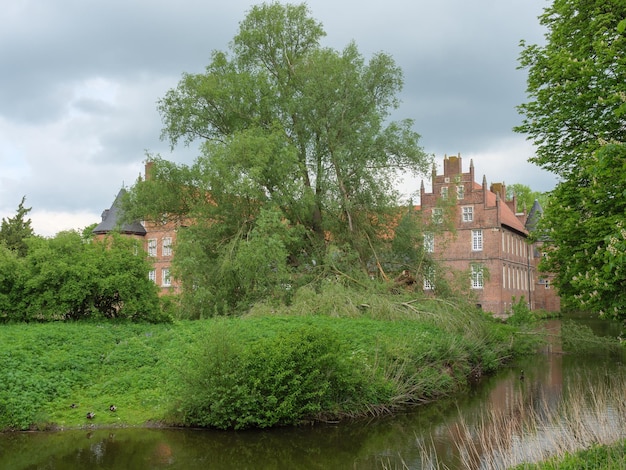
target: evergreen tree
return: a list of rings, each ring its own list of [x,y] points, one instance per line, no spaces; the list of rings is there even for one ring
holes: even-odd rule
[[[27,246],[26,239],[34,236],[34,232],[31,226],[31,220],[26,218],[32,208],[24,208],[26,196],[23,196],[16,213],[15,217],[4,219],[3,217],[0,229],[0,242],[4,242],[6,247],[15,252],[21,257],[25,256],[27,252]]]

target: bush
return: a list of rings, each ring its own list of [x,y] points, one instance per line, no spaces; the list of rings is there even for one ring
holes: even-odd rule
[[[355,407],[374,386],[365,377],[363,364],[352,364],[345,345],[340,342],[334,332],[324,329],[310,329],[302,327],[291,331],[285,331],[245,344],[235,341],[235,335],[223,322],[209,334],[203,347],[184,377],[184,398],[181,408],[184,424],[228,429],[263,428],[279,425],[290,425],[315,416],[324,411],[351,409],[350,401]],[[371,399],[377,394],[374,390]]]

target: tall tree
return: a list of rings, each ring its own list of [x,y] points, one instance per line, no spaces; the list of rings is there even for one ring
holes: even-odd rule
[[[34,231],[31,226],[31,220],[26,218],[32,208],[24,208],[26,196],[23,196],[15,215],[13,218],[2,219],[2,223],[0,229],[0,242],[3,241],[7,248],[16,252],[21,257],[25,257],[27,250],[27,246],[26,239],[35,236]]]
[[[285,228],[271,234],[280,238],[280,250],[274,245],[273,255],[280,254],[282,266],[320,266],[327,258],[329,242],[352,255],[365,271],[380,239],[379,232],[396,200],[392,185],[397,171],[416,173],[428,171],[430,159],[418,145],[419,135],[412,131],[412,121],[387,122],[391,111],[399,105],[396,96],[403,84],[402,73],[388,54],[376,53],[367,63],[353,43],[340,52],[320,46],[319,41],[325,34],[320,23],[311,18],[306,5],[284,5],[273,3],[254,6],[243,20],[228,53],[215,51],[204,74],[184,74],[177,88],[169,91],[158,105],[164,123],[163,136],[174,146],[180,141],[189,143],[197,139],[202,141],[202,154],[191,168],[177,167],[166,171],[167,163],[157,159],[155,172],[165,184],[172,177],[193,191],[186,193],[193,202],[183,209],[198,223],[182,232],[177,254],[180,277],[189,278],[195,290],[230,279],[232,293],[242,293],[249,284],[241,272],[265,272],[263,257],[245,256],[249,264],[241,271],[238,261],[254,245],[263,250],[271,238],[261,238],[265,230],[282,220]],[[150,181],[142,188],[136,187],[130,197],[147,203]],[[170,199],[165,208],[152,204],[154,215],[181,207]],[[193,253],[199,263],[181,259],[186,250]],[[284,273],[276,265],[271,273]],[[261,265],[249,266],[255,258]]]
[[[522,184],[516,183],[511,185],[506,185],[507,199],[511,199],[514,195],[516,199],[516,211],[521,212],[525,210],[528,212],[532,207],[536,199],[542,207],[546,206],[548,196],[547,194],[532,190],[529,186]]]
[[[521,67],[528,68],[528,93],[531,100],[518,108],[525,119],[515,130],[527,134],[537,147],[537,154],[531,161],[557,174],[561,181],[552,193],[543,218],[543,227],[551,237],[545,267],[556,272],[556,283],[566,307],[593,310],[609,315],[626,317],[626,258],[624,254],[624,224],[626,220],[626,194],[623,183],[626,178],[626,55],[626,4],[621,0],[557,0],[540,15],[540,23],[547,28],[545,45],[524,45],[520,60]]]

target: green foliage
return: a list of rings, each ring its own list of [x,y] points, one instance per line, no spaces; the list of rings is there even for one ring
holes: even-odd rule
[[[66,322],[3,324],[0,331],[0,430],[59,427],[140,425],[150,421],[229,428],[262,427],[294,423],[309,419],[329,419],[376,414],[453,394],[464,387],[468,376],[495,369],[527,346],[528,335],[515,335],[515,329],[498,323],[477,312],[431,299],[412,304],[396,295],[357,298],[340,288],[318,294],[312,291],[271,315],[257,311],[254,316],[167,324],[116,322]],[[309,306],[324,303],[318,316],[307,313]],[[364,311],[358,307],[364,299],[372,304]],[[85,419],[88,411],[96,412],[94,421]],[[108,410],[110,403],[119,407],[114,414]]]
[[[238,343],[236,335],[223,325],[215,327],[204,340],[200,352],[194,355],[193,367],[188,373],[183,404],[184,421],[188,424],[227,429],[261,428],[296,424],[306,418],[313,418],[321,413],[350,409],[348,402],[357,403],[361,401],[357,389],[368,385],[363,378],[358,377],[362,370],[350,366],[349,353],[333,331],[310,328],[279,332],[274,336],[261,338],[247,345]]]
[[[507,199],[511,199],[514,195],[516,199],[516,211],[521,212],[525,210],[528,213],[532,207],[536,199],[543,208],[547,204],[548,194],[532,190],[529,186],[521,184],[506,185]]]
[[[537,154],[531,161],[557,174],[561,181],[551,193],[543,219],[543,230],[548,236],[548,258],[544,267],[556,274],[555,282],[565,308],[586,309],[617,317],[624,317],[624,293],[625,281],[620,229],[625,217],[626,195],[624,190],[626,151],[626,62],[624,58],[626,39],[622,26],[626,12],[626,4],[620,0],[557,0],[540,18],[540,23],[548,29],[544,46],[523,44],[520,66],[528,69],[528,94],[532,100],[518,107],[525,120],[514,130],[527,134],[536,146]]]
[[[563,350],[569,353],[587,355],[612,355],[618,358],[622,357],[623,349],[618,341],[614,338],[597,336],[588,326],[576,324],[574,321],[562,321],[561,334]]]
[[[623,468],[626,461],[626,440],[622,440],[610,445],[601,445],[597,444],[587,449],[572,453],[568,453],[550,458],[542,462],[533,464],[523,464],[512,468],[519,470],[573,470],[588,469],[603,470],[618,469]]]
[[[539,319],[536,313],[529,308],[528,303],[523,296],[517,301],[513,296],[511,310],[511,314],[506,320],[508,324],[515,325],[526,325],[535,323]]]
[[[95,423],[99,425],[135,424],[142,424],[151,419],[161,417],[159,409],[166,398],[163,389],[168,373],[165,361],[175,347],[169,325],[97,323],[79,323],[16,324],[2,325],[0,332],[0,430],[13,429],[45,428],[49,426],[74,427]],[[88,421],[85,414],[90,411],[96,413],[95,421]],[[108,408],[112,403],[118,406],[117,414],[111,413]]]
[[[626,15],[626,7],[621,0],[557,0],[540,17],[540,24],[547,28],[547,42],[544,46],[522,44],[524,48],[520,57],[520,66],[528,69],[527,90],[532,101],[519,106],[519,110],[524,116],[523,124],[515,129],[527,134],[537,146],[537,156],[530,160],[568,180],[591,164],[595,151],[607,144],[624,142],[625,131],[623,107],[625,99],[626,69],[623,52],[626,47],[626,36],[618,30],[618,25]]]
[[[367,63],[353,43],[339,51],[321,47],[319,41],[325,34],[320,23],[311,18],[307,6],[273,3],[253,6],[242,22],[228,53],[215,50],[204,74],[184,74],[176,89],[168,91],[157,105],[164,122],[163,136],[173,145],[200,140],[202,154],[190,168],[153,158],[150,179],[137,182],[128,199],[125,211],[132,218],[160,217],[165,213],[173,219],[193,221],[179,236],[174,268],[177,278],[183,280],[184,301],[192,318],[246,309],[257,298],[289,298],[284,285],[297,286],[319,275],[334,275],[334,271],[366,273],[378,253],[391,242],[386,224],[397,201],[392,182],[398,170],[414,173],[427,171],[431,160],[418,145],[419,136],[411,130],[411,121],[389,122],[387,117],[399,105],[396,96],[402,86],[402,73],[390,56],[378,52]],[[338,255],[352,265],[321,267],[326,261],[336,260]]]
[[[201,183],[195,180],[189,168],[185,166],[180,166],[148,153],[146,162],[148,170],[145,180],[140,177],[132,190],[124,192],[121,202],[122,215],[125,222],[130,223],[139,220],[147,220],[157,223],[162,222],[165,214],[170,218],[175,218],[179,215],[188,214],[201,197],[197,189]]]
[[[554,191],[539,225],[540,230],[551,235],[545,246],[547,256],[542,263],[541,268],[558,274],[554,282],[558,288],[565,308],[598,312],[604,315],[616,318],[623,317],[626,306],[626,230],[625,226],[626,202],[626,146],[608,145],[599,151],[594,165],[581,170],[578,178],[560,183]]]
[[[29,238],[27,255],[23,258],[15,258],[5,249],[0,249],[0,274],[4,279],[0,293],[0,321],[49,321],[70,319],[75,320],[95,317],[155,321],[167,320],[160,312],[156,286],[148,278],[147,274],[150,267],[143,251],[134,240],[115,235],[100,242],[84,239],[77,231],[61,232],[51,239]]]
[[[4,244],[8,249],[16,252],[20,257],[24,257],[27,252],[27,244],[26,240],[34,236],[34,232],[31,226],[31,220],[25,218],[32,208],[24,208],[25,195],[19,205],[15,217],[7,219],[3,218],[0,228],[0,245]]]
[[[318,293],[304,288],[297,292],[290,307],[258,306],[248,318],[218,321],[198,346],[184,353],[185,358],[178,368],[182,373],[182,388],[171,393],[182,397],[178,410],[179,419],[186,424],[235,429],[290,424],[323,416],[330,418],[347,414],[377,413],[414,404],[427,402],[453,393],[463,387],[468,377],[488,373],[518,354],[531,352],[538,343],[537,337],[514,334],[514,329],[497,323],[477,311],[465,312],[435,301],[423,300],[424,311],[396,296],[357,294],[337,284]]]
[[[6,318],[18,303],[21,296],[21,292],[20,285],[24,282],[26,269],[24,259],[19,257],[16,251],[8,249],[4,244],[0,243],[0,321],[6,320]]]

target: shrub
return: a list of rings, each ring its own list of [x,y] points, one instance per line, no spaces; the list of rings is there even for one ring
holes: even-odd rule
[[[513,325],[520,325],[531,324],[537,321],[537,318],[526,302],[524,296],[521,296],[518,302],[513,296],[513,300],[511,308],[511,315],[507,319],[507,323]]]
[[[234,341],[236,335],[223,322],[209,334],[203,346],[183,376],[185,385],[181,409],[184,424],[228,429],[263,428],[279,425],[295,424],[327,410],[350,409],[351,402],[356,406],[366,393],[376,396],[375,387],[365,377],[363,364],[353,364],[344,344],[339,341],[335,333],[329,330],[301,328],[285,331],[244,344]]]

